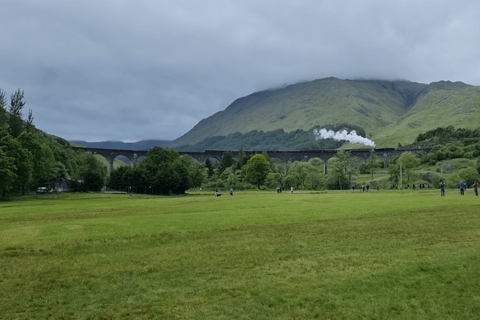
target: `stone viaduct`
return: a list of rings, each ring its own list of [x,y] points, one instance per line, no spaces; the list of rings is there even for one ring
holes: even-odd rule
[[[322,150],[286,151],[265,151],[272,159],[278,159],[286,163],[290,161],[307,161],[312,158],[320,158],[324,163],[324,173],[327,174],[327,163],[329,159],[336,156],[338,150],[328,149]],[[132,150],[79,147],[73,147],[74,150],[82,150],[90,153],[103,155],[108,161],[112,170],[114,161],[117,156],[124,156],[130,160],[133,164],[137,163],[139,158],[147,155],[148,150]],[[187,155],[201,162],[205,162],[208,159],[214,159],[221,161],[225,152],[230,152],[232,156],[238,158],[239,154],[239,150],[206,150],[203,152],[178,152],[182,155]],[[431,148],[413,149],[379,148],[375,148],[375,154],[382,158],[386,168],[390,158],[395,155],[398,155],[406,151],[410,151],[417,154],[422,154],[430,152]],[[345,149],[351,156],[361,158],[365,163],[371,155],[372,149]],[[243,151],[247,155],[262,154],[264,151]]]

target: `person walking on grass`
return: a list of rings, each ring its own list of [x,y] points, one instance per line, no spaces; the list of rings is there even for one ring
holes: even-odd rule
[[[444,181],[441,181],[440,184],[441,193],[441,197],[445,197],[445,185]]]
[[[475,181],[473,185],[475,196],[478,196],[478,183]]]

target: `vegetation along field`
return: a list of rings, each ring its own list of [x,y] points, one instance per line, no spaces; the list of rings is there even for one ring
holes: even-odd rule
[[[172,197],[120,194],[68,194],[22,197],[16,201],[0,202],[0,319],[88,318],[183,319],[328,319],[336,318],[400,319],[476,319],[480,313],[480,200],[470,189],[464,197],[451,190],[442,198],[438,190],[419,190],[354,192],[344,191],[284,193],[252,191],[214,197],[212,192]]]

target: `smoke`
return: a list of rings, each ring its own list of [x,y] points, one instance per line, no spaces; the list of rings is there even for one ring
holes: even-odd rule
[[[319,130],[314,128],[313,132],[317,139],[332,139],[342,141],[340,140],[348,141],[354,143],[362,143],[365,145],[375,147],[375,143],[371,140],[358,135],[354,129],[348,134],[346,130],[335,132],[331,130],[321,129]]]

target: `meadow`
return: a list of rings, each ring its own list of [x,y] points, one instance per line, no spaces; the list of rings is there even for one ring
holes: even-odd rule
[[[349,191],[308,193],[242,192],[215,198],[212,193],[193,192],[186,196],[163,197],[123,194],[66,194],[24,197],[0,203],[0,319],[316,319],[478,319],[480,314],[480,201],[470,189],[464,197],[451,189],[443,199],[437,190],[382,191],[362,192]]]

